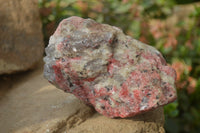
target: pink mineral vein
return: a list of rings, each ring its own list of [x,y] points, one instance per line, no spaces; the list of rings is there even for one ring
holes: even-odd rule
[[[87,104],[92,106],[100,113],[111,118],[116,117],[130,117],[154,109],[172,102],[176,99],[176,89],[175,84],[176,74],[175,70],[168,66],[162,55],[154,48],[136,40],[124,34],[119,28],[105,24],[98,23],[91,19],[85,19],[78,17],[70,17],[62,21],[55,32],[50,38],[49,44],[46,50],[44,73],[45,78],[49,80],[49,82],[66,92],[71,93]]]

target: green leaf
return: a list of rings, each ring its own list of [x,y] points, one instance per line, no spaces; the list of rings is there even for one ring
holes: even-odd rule
[[[131,6],[131,3],[127,3],[129,4],[118,5],[118,6],[115,11],[115,13],[119,13],[120,14],[125,13],[129,11]]]

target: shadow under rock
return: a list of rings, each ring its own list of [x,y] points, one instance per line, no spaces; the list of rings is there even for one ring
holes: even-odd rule
[[[33,68],[25,71],[17,72],[16,72],[12,74],[6,74],[0,75],[0,101],[11,89],[12,91],[14,85],[16,87],[20,84],[27,81],[31,78],[35,76],[33,75],[37,75],[37,74],[42,72],[43,70],[43,62],[41,61]]]

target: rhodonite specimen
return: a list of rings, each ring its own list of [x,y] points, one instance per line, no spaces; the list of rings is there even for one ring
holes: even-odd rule
[[[130,117],[164,105],[174,101],[176,98],[176,92],[175,83],[176,73],[171,67],[167,66],[165,59],[162,56],[156,49],[148,45],[142,43],[124,34],[119,28],[105,24],[100,24],[91,19],[85,19],[78,17],[70,17],[62,21],[53,35],[51,36],[48,47],[46,49],[46,57],[44,58],[45,64],[44,71],[44,75],[46,79],[53,84],[66,92],[71,93],[89,105],[92,105],[100,113],[111,118],[116,117]]]

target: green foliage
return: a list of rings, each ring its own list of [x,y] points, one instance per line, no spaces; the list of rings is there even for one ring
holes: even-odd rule
[[[171,15],[173,15],[173,8],[179,0],[81,0],[39,0],[40,13],[43,24],[43,30],[45,43],[47,44],[49,37],[55,30],[59,22],[63,19],[74,15],[86,18],[89,17],[101,23],[105,23],[120,27],[127,34],[148,44],[152,45],[161,51],[169,64],[177,71],[177,89],[178,97],[176,101],[164,107],[166,119],[165,126],[166,131],[170,133],[196,133],[200,132],[200,103],[199,105],[200,97],[200,18],[200,7],[196,6],[194,11],[183,19],[179,19],[176,23],[171,24]],[[187,2],[187,0],[181,2]]]
[[[144,15],[148,15],[152,18],[165,18],[169,15],[171,14],[171,8],[173,7],[174,3],[174,1],[172,0],[167,0],[169,1],[163,0],[143,0],[138,3],[141,4],[144,9],[143,14]]]
[[[166,115],[168,116],[166,117],[172,117],[173,118],[177,116],[178,116],[179,110],[177,109],[178,105],[177,101],[176,101],[173,103],[169,104],[164,107],[165,111],[164,109]]]

